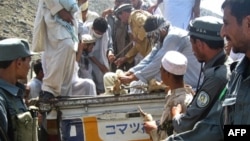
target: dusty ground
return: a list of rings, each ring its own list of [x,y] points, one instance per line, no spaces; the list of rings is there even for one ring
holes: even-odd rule
[[[1,38],[6,37],[20,37],[28,39],[30,43],[31,42],[32,34],[33,23],[35,16],[36,8],[36,4],[39,0],[0,0],[0,27],[1,31],[0,32],[0,36]]]
[[[0,0],[0,39],[8,37],[18,37],[28,39],[28,40],[31,45],[32,39],[32,33],[34,20],[38,2],[40,0]],[[96,10],[99,14],[103,10],[109,7],[113,7],[113,0],[88,0],[89,2],[89,9],[92,10]],[[34,55],[33,60],[40,58],[40,55]],[[29,74],[29,78],[31,78],[33,74]]]
[[[7,37],[19,37],[26,38],[31,44],[32,38],[32,34],[33,24],[35,16],[38,0],[0,0],[0,38]],[[113,5],[113,1],[111,0],[89,0],[89,5],[91,10],[97,10],[98,13],[104,9],[108,7]]]
[[[31,42],[32,36],[33,23],[34,21],[38,0],[0,0],[0,38],[5,37],[20,37],[28,39],[30,43]],[[113,7],[114,0],[88,0],[89,2],[89,9],[93,11],[94,10],[98,12],[99,14],[103,10],[109,7]],[[207,12],[206,10],[201,10],[201,15],[211,15],[211,12]],[[203,4],[201,4],[201,7],[204,7]],[[207,0],[203,0],[201,1],[205,1]],[[151,0],[154,1],[156,0]],[[214,1],[216,0],[211,0]]]

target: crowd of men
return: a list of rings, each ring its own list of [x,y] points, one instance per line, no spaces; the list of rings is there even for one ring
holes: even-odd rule
[[[131,87],[126,93],[132,94],[137,93],[145,94],[147,89],[142,89],[137,86],[149,87],[151,80],[156,80],[157,84],[166,86],[166,103],[159,123],[155,121],[144,121],[144,128],[153,141],[163,140],[168,141],[175,140],[194,141],[205,140],[209,141],[213,140],[218,141],[224,140],[223,125],[250,125],[249,114],[249,83],[250,67],[249,63],[250,21],[250,0],[225,0],[221,7],[224,13],[223,19],[210,16],[199,16],[199,8],[200,0],[192,0],[188,5],[184,3],[185,20],[180,20],[180,13],[171,0],[159,0],[154,4],[146,0],[115,0],[114,7],[103,11],[101,15],[88,9],[89,4],[88,0],[69,1],[61,0],[39,0],[34,26],[32,46],[30,47],[27,40],[18,38],[9,38],[0,40],[0,141],[20,141],[39,140],[32,134],[36,127],[33,119],[38,116],[37,109],[27,108],[30,98],[37,98],[42,102],[55,101],[60,97],[64,97],[84,95],[96,97],[115,94],[109,89],[117,84]],[[25,87],[19,80],[27,78],[27,74],[30,68],[32,54],[29,48],[36,52],[42,52],[42,58],[33,62],[32,66],[36,75]],[[158,6],[161,2],[167,5],[167,14],[162,14]],[[30,131],[23,132],[24,118],[29,120]],[[230,57],[230,52],[242,53],[240,58],[234,59]],[[230,50],[224,50],[230,45]]]

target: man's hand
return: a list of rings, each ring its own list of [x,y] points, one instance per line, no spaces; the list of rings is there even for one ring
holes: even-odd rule
[[[176,105],[178,106],[173,106],[171,110],[172,114],[172,118],[174,118],[174,117],[182,112],[182,108],[181,104]]]
[[[145,123],[144,121],[143,127],[144,125],[145,132],[148,134],[150,134],[151,131],[158,128],[157,127],[157,126],[155,121],[146,121]]]
[[[73,17],[70,12],[69,12],[65,9],[63,9],[58,12],[59,17],[63,19],[65,21],[71,24],[72,26],[73,24]]]
[[[113,9],[111,8],[107,9],[105,9],[102,13],[102,17],[104,18],[108,15],[113,13]]]
[[[156,9],[157,9],[158,5],[154,5],[150,7],[146,10],[150,13],[153,14]]]
[[[83,43],[78,43],[78,51],[82,51],[81,52],[88,47]]]
[[[138,79],[136,77],[134,74],[130,74],[132,75],[127,75],[118,77],[118,78],[122,84],[128,84],[133,81]]]
[[[125,57],[121,57],[119,58],[115,61],[113,62],[116,64],[117,68],[118,68],[127,61],[127,58]]]
[[[195,4],[192,11],[192,18],[195,18],[200,16],[200,0],[195,0]]]
[[[133,74],[133,72],[128,71],[123,74],[126,76],[128,76]]]
[[[112,51],[109,51],[108,55],[108,59],[110,63],[113,63],[114,62],[116,58]]]
[[[151,14],[156,10],[159,5],[160,4],[164,1],[162,0],[157,0],[157,3],[150,7],[149,7],[147,11],[151,13]]]

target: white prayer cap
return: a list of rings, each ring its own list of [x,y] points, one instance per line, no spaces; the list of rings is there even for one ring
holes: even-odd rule
[[[84,43],[94,43],[95,41],[95,39],[92,35],[88,34],[83,34],[81,37],[81,41]]]
[[[179,52],[175,51],[168,51],[164,56],[161,61],[162,63],[163,68],[170,73],[177,75],[184,75],[186,71],[187,67],[187,59],[184,55]]]
[[[80,6],[81,11],[86,11],[88,8],[88,1],[87,1]]]

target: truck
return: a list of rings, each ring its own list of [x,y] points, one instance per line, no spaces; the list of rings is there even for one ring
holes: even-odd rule
[[[39,108],[43,111],[47,111],[46,122],[45,126],[48,136],[48,141],[150,141],[150,137],[145,131],[143,127],[143,118],[138,108],[139,105],[143,111],[152,115],[155,121],[159,121],[164,107],[166,93],[162,92],[153,93],[132,94],[120,95],[102,95],[95,97],[91,97],[81,96],[75,97],[59,98],[57,102],[49,103],[40,103]]]

